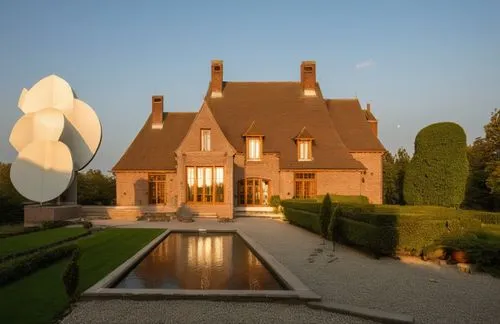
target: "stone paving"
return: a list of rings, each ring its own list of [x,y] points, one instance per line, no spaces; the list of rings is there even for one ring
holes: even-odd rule
[[[500,280],[483,273],[468,274],[460,272],[454,267],[434,265],[413,259],[395,260],[391,258],[374,259],[348,247],[337,245],[335,253],[336,260],[330,257],[331,242],[326,243],[315,234],[278,220],[254,218],[238,218],[232,223],[221,223],[208,219],[196,219],[194,223],[159,222],[94,221],[95,225],[130,227],[182,229],[186,228],[199,229],[236,228],[243,231],[263,247],[325,301],[351,305],[414,316],[416,323],[497,323],[500,316]],[[365,323],[369,322],[357,318],[310,309],[302,305],[291,305],[260,303],[232,303],[201,301],[163,301],[147,302],[115,300],[103,302],[80,302],[63,323],[135,323],[139,318],[141,323],[169,323],[178,322],[209,323],[211,319],[226,323],[271,323],[279,321],[294,323],[321,323],[331,321],[341,323]]]

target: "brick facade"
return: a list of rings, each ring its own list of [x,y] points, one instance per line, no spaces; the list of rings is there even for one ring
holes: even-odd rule
[[[382,185],[383,181],[383,177],[382,160],[383,153],[379,152],[365,152],[361,153],[352,153],[353,157],[365,165],[367,169],[363,175],[361,180],[361,195],[367,196],[370,202],[376,204],[382,204],[383,189]]]
[[[181,203],[186,201],[186,166],[223,166],[225,171],[225,203],[207,205],[192,203],[187,205],[196,213],[232,217],[234,207],[237,206],[237,195],[238,181],[247,178],[262,178],[270,181],[270,189],[269,196],[280,195],[281,199],[292,199],[295,195],[294,170],[279,170],[279,156],[275,154],[264,154],[262,161],[245,161],[245,154],[239,153],[234,154],[231,147],[224,138],[222,133],[213,128],[213,152],[201,152],[196,150],[200,140],[198,133],[199,127],[206,128],[213,126],[209,118],[201,116],[179,149],[187,149],[177,157],[178,167],[177,172],[165,171],[166,177],[167,207],[177,208]],[[362,171],[334,170],[312,170],[316,175],[316,193],[320,195],[328,193],[342,195],[362,195],[367,196],[370,202],[377,204],[382,203],[382,153],[352,153],[354,158],[363,163],[367,168],[366,173]],[[144,206],[148,204],[149,195],[148,190],[148,172],[116,172],[117,206]]]

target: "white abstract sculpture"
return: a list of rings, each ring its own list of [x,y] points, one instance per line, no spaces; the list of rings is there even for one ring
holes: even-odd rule
[[[18,105],[25,115],[20,118],[13,127],[9,141],[19,154],[13,163],[10,172],[11,181],[18,192],[30,200],[42,203],[57,198],[70,187],[75,178],[75,173],[89,164],[95,155],[101,143],[102,133],[101,124],[94,110],[84,102],[77,98],[71,86],[63,79],[55,75],[49,75],[38,82],[29,90],[23,88],[19,100]]]

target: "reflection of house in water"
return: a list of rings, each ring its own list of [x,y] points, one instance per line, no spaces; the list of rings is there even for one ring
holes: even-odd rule
[[[129,276],[141,282],[144,288],[212,289],[281,289],[279,285],[258,259],[248,248],[243,240],[236,234],[224,234],[172,233],[145,258]]]

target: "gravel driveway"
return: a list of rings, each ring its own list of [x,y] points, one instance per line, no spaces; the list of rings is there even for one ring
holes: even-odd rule
[[[313,233],[277,220],[250,218],[238,218],[235,222],[222,224],[212,220],[197,219],[194,223],[180,223],[176,221],[165,223],[98,221],[94,223],[124,227],[203,228],[209,229],[222,228],[239,228],[260,244],[279,261],[325,300],[414,316],[416,323],[497,323],[500,316],[500,280],[485,274],[476,273],[472,275],[459,272],[453,267],[443,267],[410,259],[403,262],[391,258],[373,259],[348,247],[337,245],[335,255],[337,259],[331,263],[330,251],[331,243],[322,246],[323,240]],[[261,303],[234,303],[199,301],[163,301],[147,302],[115,300],[103,302],[80,302],[63,323],[167,323],[176,322],[211,323],[215,321],[226,323],[271,323],[281,321],[293,323],[368,323],[361,319],[310,309],[305,306]],[[324,249],[315,256],[310,256],[316,249]]]

